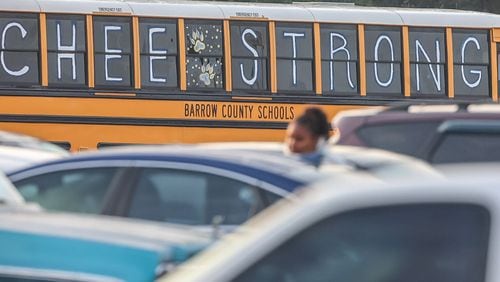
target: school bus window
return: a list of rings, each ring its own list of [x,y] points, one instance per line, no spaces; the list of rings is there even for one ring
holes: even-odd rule
[[[0,29],[1,33],[0,52],[0,84],[7,86],[30,85],[40,85],[39,74],[39,28],[38,15],[33,14],[15,13],[0,13]]]
[[[357,25],[321,24],[321,44],[322,78],[322,87],[324,95],[357,95],[358,91],[358,79],[357,72],[359,60],[358,56],[357,31]]]
[[[487,30],[459,29],[453,29],[454,63],[455,95],[489,96],[490,92],[489,57],[489,38]]]
[[[262,93],[261,91],[268,91],[269,46],[268,35],[268,22],[255,22],[233,21],[230,26],[231,34],[231,50],[233,71],[232,76],[233,90],[256,90]]]
[[[418,95],[427,94],[442,98],[446,96],[446,52],[445,29],[431,28],[409,28],[410,50],[410,69],[411,91],[412,95]]]
[[[141,67],[141,84],[143,88],[178,88],[178,79],[177,68],[178,64],[177,35],[177,25],[176,20],[158,19],[146,19],[140,18],[140,45]]]
[[[401,70],[402,65],[401,28],[396,27],[366,26],[365,31],[366,61],[366,72],[367,94],[377,94],[402,95]]]
[[[131,22],[131,18],[127,17],[94,17],[93,28],[94,32],[95,68],[95,86],[101,88],[132,87],[132,59]]]
[[[185,20],[186,52],[186,61],[187,89],[224,89],[223,58],[223,36],[222,21],[210,20]]]
[[[74,15],[47,15],[47,38],[48,52],[49,86],[74,87],[84,87],[86,83],[86,38],[85,17]]]
[[[277,23],[276,28],[277,71],[278,91],[289,92],[297,92],[301,94],[309,93],[313,94],[314,81],[313,60],[313,37],[312,24],[281,23]]]

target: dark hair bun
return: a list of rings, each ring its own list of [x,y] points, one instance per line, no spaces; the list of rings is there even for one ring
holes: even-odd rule
[[[305,110],[304,113],[297,118],[296,122],[301,125],[309,129],[315,136],[323,137],[328,140],[330,126],[328,121],[326,115],[322,109],[317,107],[310,107]]]

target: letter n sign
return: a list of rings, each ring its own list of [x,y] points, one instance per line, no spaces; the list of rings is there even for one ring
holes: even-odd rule
[[[401,35],[401,27],[377,26],[366,26],[365,30],[366,74],[368,95],[376,94],[381,95],[395,95],[402,96],[402,83],[401,78],[402,58]]]

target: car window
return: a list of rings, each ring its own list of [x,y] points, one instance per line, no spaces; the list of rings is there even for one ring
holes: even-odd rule
[[[463,204],[427,204],[370,208],[343,213],[322,221],[293,237],[266,257],[259,261],[238,277],[235,281],[332,281],[381,282],[391,281],[420,282],[484,282],[489,232],[489,213],[483,207]]]
[[[145,168],[140,175],[135,191],[132,197],[128,214],[130,217],[169,222],[189,224],[211,224],[215,216],[223,216],[223,224],[240,224],[262,209],[262,202],[253,186],[249,184],[225,177],[200,172],[155,168]]]
[[[498,150],[500,142],[500,134],[482,134],[460,133],[446,133],[442,140],[433,152],[432,156],[430,158],[430,163],[446,163],[469,162],[491,162],[500,161],[500,150]]]
[[[36,202],[46,209],[62,211],[90,213],[99,213],[103,210],[104,199],[119,168],[86,168],[84,169],[78,169],[53,172],[24,179],[14,183],[23,197],[28,201]]]
[[[359,137],[367,146],[391,151],[417,157],[421,147],[423,145],[430,141],[440,123],[428,121],[429,122],[406,122],[376,125],[368,125],[364,126],[357,131]]]
[[[279,195],[274,193],[267,190],[262,189],[260,192],[264,200],[264,205],[267,206],[271,205],[278,201],[278,200],[282,199],[282,196]]]

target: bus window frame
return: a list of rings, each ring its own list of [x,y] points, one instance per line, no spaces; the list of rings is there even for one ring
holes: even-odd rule
[[[118,90],[133,91],[136,82],[135,80],[135,76],[134,47],[133,23],[133,19],[132,15],[114,14],[107,14],[103,15],[97,14],[92,16],[92,23],[91,23],[93,32],[92,36],[93,40],[93,54],[94,68],[93,72],[94,76],[94,85],[93,89],[98,90]],[[130,46],[130,51],[120,53],[120,55],[129,57],[130,81],[130,85],[102,85],[98,84],[97,79],[97,61],[96,55],[116,54],[114,53],[110,53],[100,52],[96,51],[96,30],[95,26],[96,20],[102,19],[104,18],[118,18],[122,20],[129,25]]]
[[[180,46],[179,48],[184,48],[185,60],[184,65],[185,63],[186,72],[182,74],[185,78],[186,82],[186,92],[192,91],[196,93],[205,93],[226,92],[226,79],[227,71],[226,73],[225,55],[226,55],[225,51],[224,22],[224,18],[216,19],[207,19],[189,18],[185,18],[184,21],[184,34],[183,34],[185,42],[184,46]],[[198,25],[196,24],[206,25],[215,24],[220,25],[221,35],[220,43],[221,45],[221,51],[220,56],[216,55],[196,54],[188,54],[189,41],[188,37],[190,37],[187,31],[189,25]],[[188,62],[189,58],[206,58],[215,59],[220,58],[221,70],[221,85],[216,87],[194,87],[189,85],[188,68]]]

